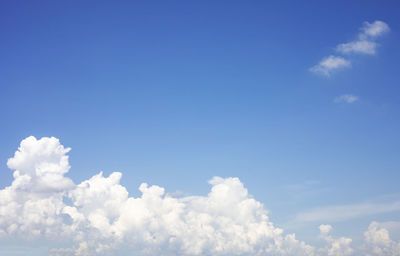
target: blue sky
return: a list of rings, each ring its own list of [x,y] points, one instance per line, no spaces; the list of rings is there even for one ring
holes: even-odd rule
[[[101,171],[107,176],[115,171],[123,173],[121,184],[135,197],[141,195],[137,189],[142,182],[162,186],[168,192],[184,195],[206,195],[211,188],[207,183],[213,176],[238,177],[255,199],[264,205],[272,222],[303,241],[318,244],[319,224],[332,224],[335,235],[351,237],[355,243],[363,239],[363,233],[372,221],[400,223],[399,194],[400,97],[398,63],[400,56],[400,20],[397,1],[96,1],[3,1],[0,5],[0,117],[0,185],[3,189],[13,181],[12,171],[7,166],[7,159],[12,157],[21,141],[31,135],[37,138],[55,136],[65,147],[71,147],[70,160],[71,170],[65,175],[78,184]],[[337,51],[337,45],[357,41],[366,22],[383,21],[391,30],[370,42],[377,43],[375,54],[343,53]],[[324,58],[332,55],[351,61],[351,65],[326,75],[311,71]],[[389,226],[392,238],[400,240],[400,224]],[[342,207],[335,216],[328,216],[315,209],[335,209]],[[356,97],[354,103],[339,99],[343,94]],[[307,223],[301,216],[325,215]],[[384,209],[379,213],[370,209]],[[3,239],[2,248],[7,248]]]

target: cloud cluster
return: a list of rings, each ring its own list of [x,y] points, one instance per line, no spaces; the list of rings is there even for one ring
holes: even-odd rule
[[[222,178],[216,177],[210,180],[211,190],[207,196],[196,196],[175,198],[166,194],[162,187],[149,185],[144,183],[139,186],[141,197],[129,197],[128,192],[120,183],[122,173],[114,172],[106,178],[100,173],[77,185],[64,175],[70,168],[67,154],[70,148],[64,148],[56,138],[43,138],[39,140],[31,136],[23,140],[14,157],[8,160],[8,167],[14,170],[14,180],[11,185],[0,191],[0,236],[14,236],[33,239],[42,236],[48,239],[74,240],[75,249],[53,249],[51,255],[110,255],[113,249],[128,245],[140,254],[157,255],[223,255],[263,255],[267,254],[292,255],[313,255],[312,247],[296,240],[294,235],[283,235],[283,231],[271,223],[262,204],[249,196],[248,192],[238,178]]]
[[[385,22],[379,21],[372,22],[374,23],[364,22],[356,39],[350,42],[339,44],[336,48],[336,52],[347,55],[352,54],[360,54],[375,55],[377,47],[379,46],[375,40],[384,34],[389,32],[390,30],[389,26]],[[351,61],[340,56],[329,55],[331,56],[323,58],[317,65],[310,68],[310,71],[316,73],[329,77],[332,73],[340,69],[347,68],[351,67]]]
[[[263,205],[251,197],[246,189],[238,178],[225,178],[215,177],[210,180],[211,189],[207,196],[174,197],[165,193],[164,188],[144,183],[139,186],[141,197],[130,197],[126,188],[120,184],[121,173],[115,172],[105,178],[101,172],[79,184],[75,184],[68,178],[64,176],[70,168],[67,154],[70,149],[63,147],[57,138],[40,138],[29,137],[24,139],[14,157],[9,159],[7,166],[14,170],[14,180],[11,185],[0,191],[0,237],[16,237],[22,239],[33,239],[42,238],[55,241],[73,241],[72,247],[50,249],[49,255],[66,256],[111,255],[120,248],[130,248],[130,253],[136,253],[140,255],[312,255],[350,255],[354,250],[350,248],[351,238],[334,238],[329,235],[330,226],[320,226],[321,236],[328,245],[323,248],[316,248],[296,239],[295,234],[285,234],[270,221]],[[368,244],[364,247],[373,248],[373,255],[384,255],[387,251],[397,256],[399,245],[390,240],[386,230],[372,223],[365,235]]]

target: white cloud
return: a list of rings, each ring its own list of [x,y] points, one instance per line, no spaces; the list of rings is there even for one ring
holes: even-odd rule
[[[54,138],[45,138],[38,140],[32,136],[22,141],[18,150],[13,157],[8,160],[7,165],[10,169],[14,169],[14,182],[13,186],[16,188],[43,193],[50,193],[62,191],[73,186],[73,181],[63,176],[68,172],[70,168],[68,161],[68,156],[66,155],[70,150],[70,148],[65,148],[60,144],[58,139]]]
[[[112,255],[112,250],[124,246],[129,246],[142,255],[260,255],[274,254],[281,255],[313,255],[313,247],[295,239],[294,235],[284,235],[282,229],[277,228],[270,222],[266,211],[261,203],[252,198],[238,178],[223,178],[215,177],[210,180],[211,190],[207,196],[196,196],[175,198],[165,193],[164,188],[158,186],[140,185],[141,197],[130,197],[125,187],[120,184],[122,174],[117,172],[105,177],[100,173],[77,185],[63,175],[69,171],[67,152],[71,149],[62,147],[57,138],[43,138],[38,140],[32,136],[21,142],[21,146],[12,158],[8,159],[8,166],[14,170],[14,183],[0,191],[0,235],[4,237],[17,236],[24,238],[44,237],[51,240],[57,239],[74,241],[76,245],[73,252],[75,256],[104,254]],[[52,249],[51,255],[71,255],[71,249]]]
[[[375,38],[389,32],[390,30],[389,26],[384,22],[377,20],[372,23],[366,22],[363,23],[363,27],[361,29],[362,32],[360,33],[359,37],[362,38],[368,37]]]
[[[375,42],[363,40],[359,40],[361,41],[355,41],[338,45],[336,49],[340,52],[344,54],[353,53],[358,53],[374,55],[376,53],[376,49],[377,45]]]
[[[352,255],[354,251],[352,247],[350,245],[352,241],[352,239],[344,237],[336,238],[335,238],[330,235],[329,234],[332,229],[332,225],[321,225],[319,226],[321,238],[325,240],[328,244],[325,248],[321,248],[319,251],[321,255],[336,256],[343,256]]]
[[[376,222],[372,222],[369,226],[367,231],[364,233],[366,250],[372,253],[367,255],[389,256],[400,256],[400,242],[396,242],[391,240],[388,230],[384,228],[380,227],[380,224]]]
[[[376,21],[372,23],[364,22],[363,26],[357,40],[352,41],[348,43],[339,44],[336,49],[339,52],[345,54],[355,53],[362,54],[367,54],[372,55],[376,54],[376,49],[378,45],[374,40],[378,37],[390,31],[389,26],[385,23],[381,21]]]
[[[345,68],[351,67],[351,63],[347,60],[341,57],[331,55],[323,59],[315,66],[310,69],[312,72],[321,74],[326,76],[330,76],[334,71]]]
[[[101,172],[77,185],[63,175],[70,169],[67,154],[70,149],[62,146],[57,138],[43,138],[38,140],[32,136],[22,141],[14,157],[9,159],[8,166],[14,170],[14,182],[0,191],[0,238],[18,237],[22,239],[46,239],[50,241],[71,241],[75,245],[71,248],[50,249],[49,255],[66,256],[114,255],[120,247],[129,248],[130,254],[147,255],[275,255],[297,256],[348,255],[354,250],[350,247],[351,239],[343,237],[335,238],[328,233],[333,228],[329,225],[320,225],[321,236],[327,244],[324,248],[316,248],[296,239],[295,234],[285,234],[270,221],[264,206],[249,195],[247,190],[238,178],[225,178],[215,177],[210,180],[211,189],[207,196],[174,197],[165,192],[164,188],[144,183],[139,186],[141,197],[130,197],[125,187],[120,184],[121,173],[115,172],[105,178]],[[385,232],[371,226],[366,233],[366,248],[382,247],[383,252],[396,250],[397,243],[387,241]],[[395,204],[390,209],[398,209],[400,205]],[[56,181],[60,187],[48,183]],[[376,238],[380,233],[383,239]]]
[[[339,96],[334,99],[334,102],[337,103],[343,103],[341,102],[349,103],[353,103],[359,100],[359,97],[354,95],[349,94],[345,94],[340,96]]]
[[[375,41],[378,37],[390,31],[389,26],[385,23],[381,21],[375,21],[372,23],[364,22],[362,27],[360,28],[361,32],[359,34],[357,39],[353,41],[346,43],[341,43],[336,47],[336,51],[342,54],[352,54],[350,53],[362,54],[375,55],[378,45]],[[310,69],[310,71],[328,76],[330,76],[332,71],[342,68],[351,66],[351,62],[339,56],[331,56],[325,58],[318,64]]]
[[[327,224],[323,224],[319,226],[320,233],[323,234],[327,234],[331,231],[332,227],[331,225]]]

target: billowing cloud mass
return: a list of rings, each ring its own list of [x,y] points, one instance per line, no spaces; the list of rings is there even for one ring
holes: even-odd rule
[[[238,178],[225,178],[215,177],[210,180],[211,189],[207,196],[174,197],[165,193],[164,188],[144,183],[139,186],[141,197],[130,197],[125,187],[120,184],[121,173],[115,172],[105,178],[101,172],[79,184],[75,184],[68,178],[64,176],[70,169],[67,153],[71,149],[63,147],[57,138],[40,138],[28,137],[22,141],[20,147],[13,157],[8,160],[7,166],[14,171],[14,180],[11,185],[0,191],[0,239],[11,237],[22,239],[47,239],[53,241],[72,241],[71,248],[54,248],[49,251],[49,255],[111,255],[120,248],[130,248],[130,253],[135,252],[139,255],[309,255],[351,255],[354,251],[349,238],[335,238],[328,234],[332,228],[328,225],[320,226],[321,237],[326,246],[322,248],[317,248],[297,240],[294,234],[285,234],[270,221],[263,205],[251,197],[246,189]],[[387,230],[373,222],[365,233],[365,246],[371,255],[399,255],[400,244],[390,240]]]
[[[364,22],[362,27],[360,29],[361,32],[358,35],[357,39],[350,42],[337,45],[336,50],[339,53],[348,55],[349,54],[361,54],[374,55],[376,54],[376,50],[379,45],[376,41],[377,38],[389,32],[390,30],[389,26],[385,22],[381,21],[375,21],[372,23]],[[331,56],[323,58],[319,63],[310,69],[310,71],[316,73],[324,75],[329,77],[332,73],[332,72],[342,68],[349,67],[351,66],[351,61],[340,56],[335,56],[331,55]]]

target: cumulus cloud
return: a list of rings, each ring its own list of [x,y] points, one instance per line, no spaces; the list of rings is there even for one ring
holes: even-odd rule
[[[339,96],[334,99],[334,102],[337,103],[343,103],[341,102],[348,103],[353,103],[359,100],[358,96],[353,95],[349,94],[345,94],[340,96]]]
[[[369,226],[367,231],[364,234],[365,239],[367,248],[366,248],[370,253],[366,255],[370,255],[387,256],[400,256],[400,242],[396,242],[390,239],[388,230],[380,226],[379,222],[372,222]]]
[[[325,76],[330,76],[334,71],[345,68],[351,67],[351,63],[347,60],[341,57],[331,55],[323,59],[315,66],[310,69],[312,72],[324,75]]]
[[[206,196],[175,197],[165,192],[164,188],[144,183],[139,186],[140,197],[130,197],[126,188],[120,184],[122,173],[115,172],[106,177],[101,172],[77,185],[64,175],[70,170],[67,153],[71,149],[63,147],[57,138],[43,138],[38,140],[31,136],[22,141],[18,150],[7,164],[14,172],[14,180],[10,186],[0,190],[0,238],[43,239],[54,241],[71,241],[74,245],[70,248],[54,248],[49,251],[49,255],[60,256],[114,255],[115,249],[129,247],[130,254],[147,255],[302,255],[310,256],[325,255],[349,255],[353,250],[350,246],[351,238],[334,238],[329,233],[333,227],[326,225],[320,226],[321,236],[326,243],[325,248],[316,248],[296,239],[295,234],[286,234],[271,222],[263,205],[252,197],[238,178],[228,178],[214,177],[209,182],[211,189]],[[368,243],[365,248],[382,248],[382,252],[395,252],[397,243],[377,239],[385,232],[371,224],[365,236]]]
[[[115,172],[105,178],[101,172],[77,185],[64,176],[70,168],[67,154],[70,148],[64,148],[56,138],[43,138],[39,140],[33,137],[29,137],[23,141],[14,156],[8,160],[8,167],[14,170],[14,180],[11,185],[0,191],[0,236],[6,237],[11,236],[26,238],[43,237],[49,239],[70,239],[76,244],[73,250],[67,248],[51,250],[50,255],[112,255],[112,250],[124,246],[130,246],[140,254],[151,255],[263,255],[271,254],[288,255],[313,255],[313,247],[297,240],[293,234],[284,235],[282,229],[277,228],[270,222],[265,209],[262,204],[251,197],[246,189],[238,178],[225,178],[215,177],[210,180],[211,190],[207,196],[196,196],[175,198],[165,193],[164,188],[144,183],[139,186],[141,197],[130,197],[125,187],[120,184],[121,173]]]
[[[352,255],[354,251],[350,244],[351,244],[352,240],[352,239],[344,237],[336,238],[335,238],[329,234],[332,229],[332,225],[321,225],[319,226],[321,238],[326,241],[328,245],[324,248],[320,248],[321,255],[336,256],[343,256]]]
[[[379,45],[376,41],[377,38],[389,32],[390,30],[389,26],[385,22],[381,21],[375,21],[372,23],[364,22],[356,39],[347,43],[342,43],[336,46],[336,51],[342,54],[363,54],[374,55],[376,54],[376,50]],[[330,76],[333,71],[342,68],[351,66],[351,61],[339,56],[335,56],[331,55],[331,56],[325,58],[316,65],[309,70],[315,73],[321,74],[326,76]]]

